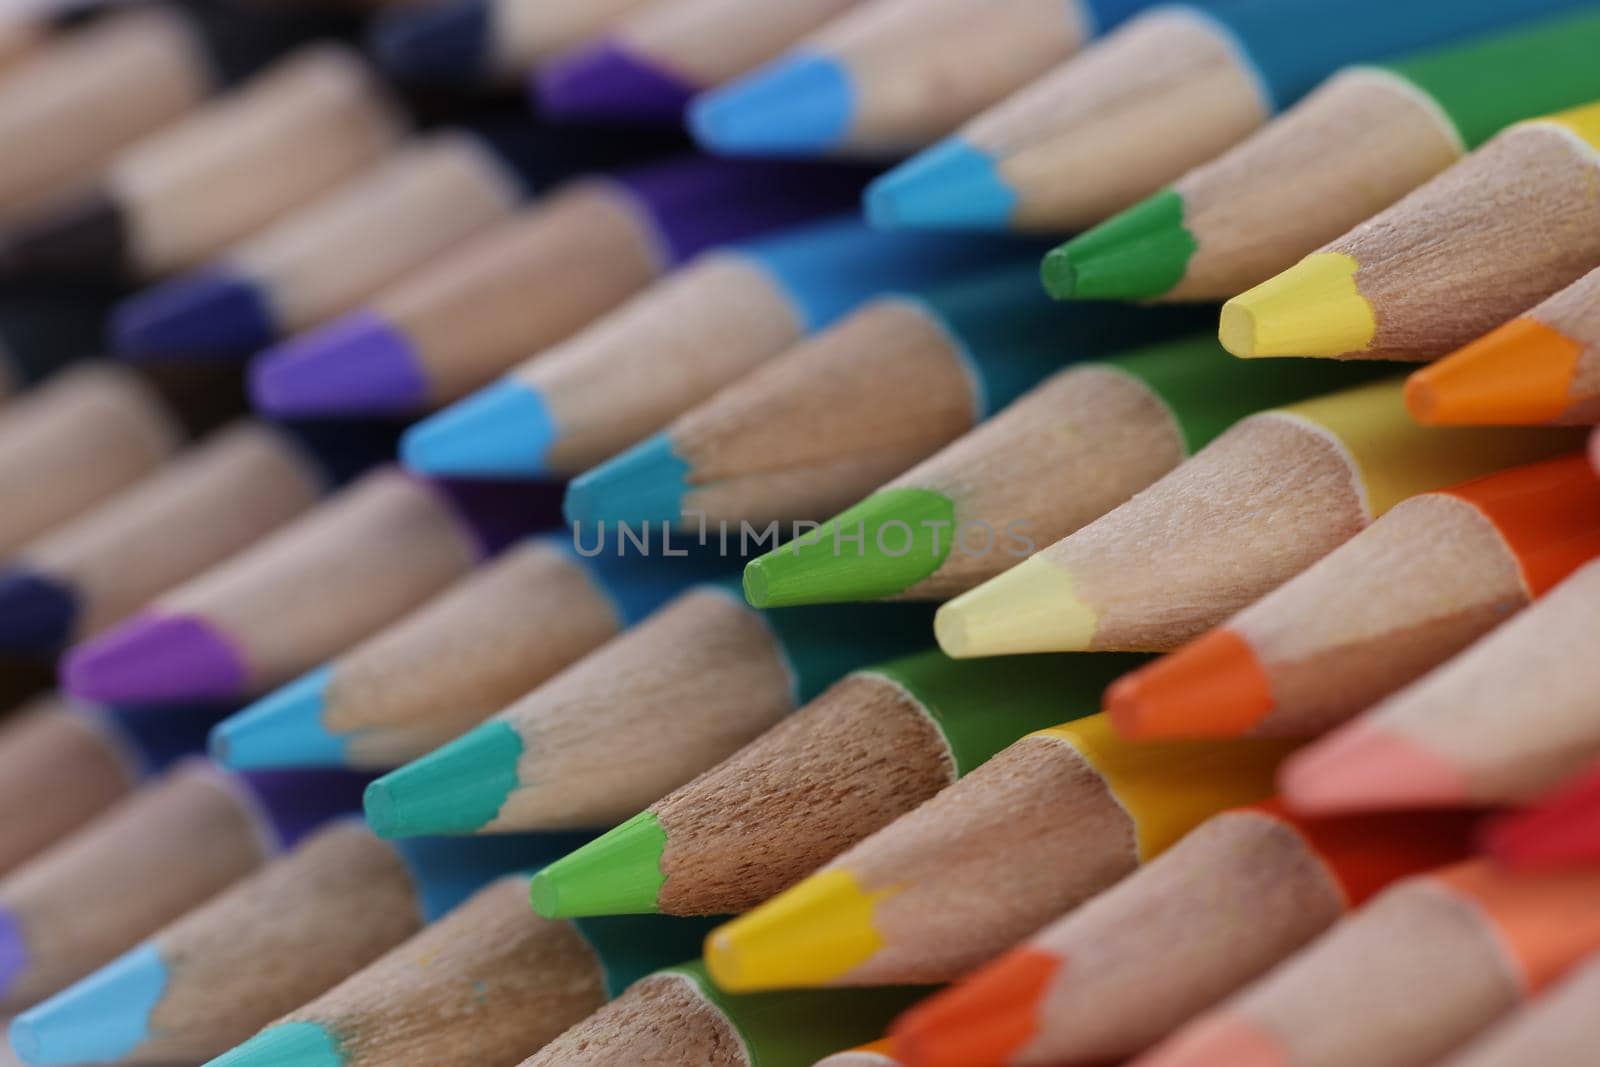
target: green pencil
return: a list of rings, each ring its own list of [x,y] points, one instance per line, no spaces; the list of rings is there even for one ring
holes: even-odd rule
[[[933,650],[867,668],[844,677],[806,707],[732,756],[610,832],[538,873],[531,884],[536,910],[549,917],[662,912],[681,916],[741,912],[777,894],[846,848],[915,807],[1026,733],[1099,710],[1104,687],[1142,658],[1127,655],[1010,657],[956,662]]]
[[[762,607],[884,598],[943,599],[959,594],[1014,566],[1038,547],[1051,544],[1104,515],[1159,478],[1243,416],[1371,378],[1372,368],[1330,374],[1321,365],[1334,361],[1301,360],[1277,374],[1262,374],[1226,353],[1212,337],[1190,337],[1063,370],[986,423],[810,534],[753,560],[745,569],[744,584],[749,602]]]
[[[1600,14],[1591,10],[1375,65],[1345,69],[1262,132],[1213,161],[1191,171],[1172,186],[1057,248],[1044,259],[1046,289],[1059,299],[1225,300],[1293,266],[1299,259],[1402,198],[1511,123],[1600,98]]]
[[[852,669],[927,645],[932,612],[920,605],[880,605],[872,609],[821,607],[762,612],[745,605],[735,580],[697,586],[464,736],[372,783],[366,795],[367,816],[377,833],[387,837],[609,826],[626,818],[731,754]]]

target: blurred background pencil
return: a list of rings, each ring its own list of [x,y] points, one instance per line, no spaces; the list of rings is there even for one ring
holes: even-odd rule
[[[1506,324],[1412,374],[1407,383],[1407,407],[1425,425],[1503,424],[1590,424],[1600,420],[1600,316],[1600,269],[1596,269]]]
[[[1423,361],[1442,355],[1501,325],[1579,278],[1600,263],[1600,207],[1591,194],[1600,168],[1600,102],[1515,125],[1389,209],[1358,226],[1280,274],[1229,300],[1222,310],[1220,337],[1226,348],[1243,358],[1290,355]]]
[[[373,783],[366,797],[367,819],[385,837],[607,826],[633,815],[725,758],[856,667],[917,649],[925,643],[928,612],[919,606],[883,605],[866,611],[818,608],[761,614],[743,603],[732,580],[695,587],[470,732]]]
[[[826,329],[870,297],[883,292],[936,284],[1034,254],[1032,244],[1004,240],[948,241],[940,236],[878,233],[854,218],[835,217],[709,252],[672,273],[560,344],[534,353],[502,379],[415,425],[402,442],[402,456],[410,468],[440,476],[539,478],[573,475],[606,460],[805,338]]]
[[[1229,356],[1213,338],[1196,336],[1126,352],[1057,372],[963,436],[824,524],[821,529],[752,560],[743,571],[746,596],[758,607],[885,598],[944,599],[965,591],[1017,564],[1035,548],[1061,539],[1128,500],[1241,418],[1266,407],[1310,396],[1357,380],[1318,373],[1325,361],[1281,365],[1282,374],[1259,374],[1272,364],[1250,365]],[[879,548],[880,532],[899,522],[912,532],[909,550],[890,540],[887,551]],[[844,539],[860,531],[859,546]]]
[[[572,844],[572,838],[505,837],[382,842],[355,819],[342,819],[314,834],[290,852],[160,930],[147,941],[12,1021],[11,1044],[30,1065],[61,1065],[91,1062],[154,1064],[204,1061],[224,1052],[278,1016],[319,995],[449,912],[487,882],[516,870],[534,869]]]
[[[488,383],[527,355],[566,338],[702,250],[834,212],[855,197],[862,176],[849,168],[818,167],[798,171],[769,165],[686,157],[606,177],[591,177],[558,189],[505,224],[482,234],[379,293],[362,308],[261,354],[252,368],[252,394],[258,409],[281,416],[407,414],[440,406]]]
[[[358,802],[362,779],[343,772],[307,772],[244,776],[227,773],[200,759],[181,763],[80,830],[0,879],[0,933],[5,945],[0,972],[0,1004],[8,1013],[23,1009],[81,979],[165,925],[288,850],[324,820],[350,812]]]
[[[1582,967],[1526,1007],[1502,1019],[1464,1051],[1442,1062],[1441,1067],[1520,1067],[1536,1063],[1543,1067],[1581,1067],[1600,1044],[1600,1024],[1592,1008],[1600,996],[1600,957],[1593,957]]]
[[[1057,299],[1224,300],[1292,266],[1301,257],[1397,201],[1514,121],[1590,101],[1600,94],[1600,76],[1588,60],[1600,40],[1600,14],[1582,11],[1382,63],[1358,66],[1335,74],[1312,94],[1244,142],[1184,175],[1168,188],[1063,245],[1046,257],[1043,280]]]
[[[1036,266],[1030,261],[922,291],[876,298],[830,329],[770,361],[680,417],[660,433],[571,481],[564,503],[566,519],[586,526],[602,522],[694,524],[708,522],[820,520],[953,440],[1066,362],[1147,341],[1198,325],[1190,315],[1163,317],[1148,310],[1106,304],[1064,316],[1038,295]]]
[[[116,298],[116,292],[91,286],[62,289],[38,286],[13,286],[0,291],[0,401],[14,397],[44,381],[71,364],[99,355],[103,346],[106,320]]]
[[[1027,1064],[1109,1062],[1139,1052],[1283,960],[1390,883],[1466,857],[1471,849],[1474,818],[1461,812],[1419,817],[1380,815],[1318,821],[1293,817],[1276,800],[1216,815],[1124,881],[1052,923],[1026,942],[898,1019],[892,1031],[895,1050],[910,1067],[1006,1067]]]
[[[1072,62],[1062,64],[969,123],[955,135],[876,181],[866,200],[867,214],[884,226],[1015,228],[1067,231],[1102,221],[1239,142],[1344,64],[1433,45],[1583,6],[1574,0],[1541,0],[1512,7],[1489,0],[1418,0],[1401,11],[1382,0],[1219,0],[1213,4],[1164,6],[1131,22]]]
[[[960,657],[1034,651],[1168,650],[1192,638],[1310,566],[1406,497],[1573,447],[1574,439],[1510,430],[1479,430],[1476,437],[1418,428],[1404,411],[1400,382],[1389,381],[1349,389],[1247,417],[1126,504],[940,608],[935,630],[945,652]]]
[[[518,538],[546,524],[539,491],[486,483],[471,486],[428,483],[385,466],[368,474],[255,545],[156,598],[132,618],[72,650],[62,664],[65,686],[74,695],[123,703],[237,699],[280,686],[407,613]]]
[[[1360,718],[1307,749],[1286,768],[1283,781],[1286,798],[1299,810],[1326,813],[1355,810],[1481,805],[1530,799],[1552,788],[1600,755],[1600,711],[1593,700],[1600,673],[1581,649],[1600,612],[1600,564],[1590,563],[1562,582],[1541,601],[1506,622],[1449,661],[1372,707]]]
[[[625,16],[611,30],[592,41],[556,55],[540,65],[529,85],[544,114],[565,120],[595,120],[678,121],[692,96],[725,82],[778,55],[794,41],[864,0],[770,0],[762,6],[761,19],[748,19],[741,0],[657,0]]]
[[[494,882],[400,946],[211,1063],[210,1067],[289,1067],[314,1060],[329,1067],[374,1067],[419,1057],[432,1067],[511,1067],[619,995],[636,979],[695,952],[708,925],[704,921],[650,918],[595,919],[571,922],[540,919],[528,909],[525,876],[507,876]]]
[[[1470,861],[1400,883],[1262,979],[1135,1062],[1136,1067],[1189,1067],[1194,1064],[1247,1062],[1265,1067],[1405,1067],[1432,1063],[1555,980],[1600,945],[1599,872],[1564,875],[1506,875],[1483,861]]]
[[[655,560],[605,551],[591,558],[577,554],[569,542],[549,536],[515,546],[388,627],[341,653],[335,660],[257,702],[218,727],[210,745],[217,761],[237,769],[317,765],[391,769],[426,754],[479,724],[615,637],[688,587],[729,568],[720,558]]]
[[[93,185],[52,210],[13,229],[0,247],[0,278],[91,277],[114,281],[145,280],[201,264],[231,243],[324,192],[393,148],[405,124],[375,75],[359,55],[335,44],[317,44],[293,53],[236,90],[183,120],[120,151]]]
[[[1131,660],[1129,656],[1001,658],[966,664],[930,651],[853,672],[738,752],[627,821],[535,875],[531,891],[535,907],[547,917],[661,912],[678,915],[715,915],[740,912],[772,897],[848,847],[923,802],[1018,738],[1070,716],[1095,714],[1106,683]]]
[[[1490,825],[1484,836],[1485,849],[1499,862],[1509,868],[1533,870],[1569,868],[1600,865],[1600,763],[1596,763],[1525,810],[1500,817]]]
[[[132,793],[142,783],[165,771],[176,759],[203,751],[207,730],[228,711],[223,707],[200,705],[111,708],[83,704],[52,693],[27,704],[0,728],[0,877],[8,873],[81,828]]]
[[[914,810],[848,849],[808,878],[709,935],[706,952],[708,968],[722,988],[732,991],[948,981],[1007,950],[1048,922],[1113,885],[1219,810],[1267,797],[1274,769],[1290,746],[1278,740],[1138,746],[1119,740],[1103,715],[1095,715],[1025,736]]]
[[[1143,0],[1076,0],[1064,5],[1048,0],[1003,0],[977,6],[961,0],[871,0],[798,43],[785,57],[693,102],[688,116],[697,141],[712,151],[734,154],[893,156],[920,147],[953,130],[962,121],[1019,88],[1146,4]]]
[[[1119,733],[1140,740],[1246,735],[1312,736],[1334,728],[1461,651],[1600,553],[1600,482],[1582,454],[1574,453],[1407,499],[1317,562],[1207,634],[1116,683],[1108,695],[1108,706]]]

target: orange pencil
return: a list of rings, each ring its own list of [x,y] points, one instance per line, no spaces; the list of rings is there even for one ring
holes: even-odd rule
[[[1190,1024],[1174,1038],[1138,1060],[1132,1067],[1424,1067],[1466,1042],[1496,1018],[1556,980],[1600,946],[1600,870],[1550,875],[1510,875],[1479,859],[1397,885],[1219,1010]]]
[[[1409,377],[1406,392],[1407,408],[1426,425],[1509,424],[1591,424],[1600,421],[1600,272],[1598,268],[1513,320]]]
[[[1207,634],[1118,681],[1107,696],[1114,723],[1124,736],[1140,740],[1250,735],[1313,736],[1342,723],[1454,655],[1600,553],[1600,481],[1582,455],[1575,453],[1407,499],[1308,569]]]
[[[910,1067],[993,1067],[1113,1059],[1139,1052],[1280,962],[1391,883],[1467,856],[1474,818],[1457,812],[1416,818],[1384,815],[1327,820],[1301,820],[1271,801],[1218,814],[1148,865],[951,989],[912,1009],[893,1026],[894,1053]]]

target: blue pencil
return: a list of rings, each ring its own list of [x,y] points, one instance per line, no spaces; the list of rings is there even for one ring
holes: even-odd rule
[[[1068,231],[1092,225],[1150,195],[1191,168],[1222,153],[1299,99],[1330,73],[1348,64],[1410,51],[1588,5],[1584,0],[1408,0],[1215,0],[1163,7],[1130,22],[1079,60],[1058,68],[940,143],[873,183],[866,200],[869,217],[882,226]]]

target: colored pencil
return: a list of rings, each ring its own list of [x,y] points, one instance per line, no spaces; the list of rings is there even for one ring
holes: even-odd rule
[[[106,320],[115,298],[113,294],[92,288],[57,289],[26,286],[0,293],[0,402],[36,385],[71,364],[97,355],[102,347]]]
[[[524,1062],[522,1067],[633,1067],[644,1065],[703,1064],[712,1067],[812,1067],[817,1059],[881,1034],[888,1019],[922,993],[918,990],[889,987],[840,993],[815,990],[732,996],[711,979],[703,962],[696,961],[655,972],[634,983],[623,995],[564,1033]]]
[[[1222,310],[1220,336],[1226,348],[1243,357],[1286,355],[1424,360],[1444,355],[1497,327],[1583,276],[1600,262],[1600,204],[1590,195],[1600,169],[1600,106],[1599,102],[1516,124],[1421,188],[1280,274],[1229,301]]]
[[[22,546],[0,569],[0,649],[49,653],[97,634],[128,617],[146,602],[246,549],[306,512],[325,490],[379,459],[386,434],[369,441],[359,430],[334,443],[329,432],[307,437],[259,422],[240,422],[216,432],[100,505]]]
[[[1490,824],[1485,836],[1485,848],[1497,861],[1510,868],[1534,870],[1592,866],[1600,856],[1600,762],[1536,802],[1529,810],[1504,816]]]
[[[1112,510],[1161,477],[1240,418],[1262,409],[1350,384],[1356,379],[1316,373],[1335,364],[1308,361],[1271,376],[1254,372],[1272,364],[1249,364],[1232,358],[1211,338],[1197,335],[1061,370],[971,431],[829,521],[812,536],[797,539],[750,562],[745,569],[746,598],[759,607],[883,598],[945,599],[970,589],[1018,563],[1039,545],[1053,543]],[[877,548],[884,529],[899,524],[913,532],[910,550],[893,555]]]
[[[882,225],[948,228],[1019,228],[1063,232],[1098,223],[1242,141],[1336,70],[1350,63],[1419,49],[1584,6],[1569,0],[1542,0],[1513,7],[1487,0],[1419,0],[1399,9],[1380,0],[1217,0],[1161,8],[1135,20],[1070,64],[1064,63],[874,184],[866,200],[869,215]]]
[[[234,6],[223,9],[194,5],[141,5],[130,11],[107,15],[83,27],[60,34],[7,73],[0,95],[0,141],[8,149],[0,157],[0,224],[11,225],[56,203],[98,172],[124,148],[198,108],[212,93],[243,81],[288,48],[339,21],[319,12],[269,12]]]
[[[133,618],[69,652],[63,666],[64,686],[76,696],[117,703],[234,699],[280,686],[409,612],[541,522],[539,493],[501,485],[454,486],[424,482],[386,467],[370,473],[261,542],[158,597]]]
[[[958,124],[1025,85],[1145,4],[1144,0],[1074,0],[1066,5],[1046,0],[1007,0],[979,5],[960,0],[872,0],[864,8],[846,14],[798,43],[786,56],[694,101],[689,110],[690,125],[699,143],[713,151],[736,154],[893,156],[921,147],[951,132]]]
[[[12,1014],[62,990],[288,849],[320,822],[351,810],[358,798],[362,780],[343,771],[247,776],[228,774],[201,760],[189,760],[131,796],[76,833],[0,879],[0,1009]]]
[[[338,46],[324,43],[299,50],[188,118],[125,148],[112,159],[90,189],[14,229],[0,252],[0,277],[88,276],[138,281],[197,266],[284,213],[302,205],[374,161],[397,142],[404,123],[361,57]]]
[[[1248,417],[1127,503],[941,608],[935,624],[941,648],[960,657],[1031,651],[1167,650],[1191,639],[1299,573],[1409,496],[1568,449],[1577,442],[1557,431],[1497,430],[1423,430],[1404,411],[1401,382],[1391,381],[1349,389]]]
[[[1113,721],[1123,736],[1139,740],[1250,735],[1313,736],[1339,725],[1452,657],[1600,553],[1600,479],[1576,452],[1408,499],[1301,573],[1207,634],[1115,684],[1107,698]]]
[[[1195,168],[1151,198],[1066,243],[1046,257],[1043,270],[1046,287],[1059,299],[1224,300],[1268,279],[1425,183],[1512,122],[1585,102],[1600,94],[1600,79],[1589,60],[1600,43],[1600,17],[1587,10],[1387,62],[1345,69],[1252,137],[1212,161]]]
[[[654,0],[585,0],[581,3],[546,3],[539,0],[445,0],[439,3],[390,13],[378,24],[371,46],[390,75],[411,85],[456,87],[510,82],[546,58],[602,33],[629,12],[643,7]]]
[[[1455,806],[1525,800],[1549,790],[1600,755],[1600,719],[1593,702],[1600,676],[1584,640],[1600,609],[1600,565],[1591,562],[1561,583],[1541,601],[1505,623],[1453,659],[1373,707],[1360,718],[1305,751],[1286,768],[1283,782],[1286,798],[1299,810],[1323,813],[1396,807]]]
[[[802,709],[717,765],[632,818],[534,876],[531,893],[535,907],[546,917],[643,913],[715,915],[745,911],[787,888],[848,847],[919,805],[1023,735],[1070,717],[1095,714],[1106,683],[1129,664],[1129,657],[1027,657],[963,663],[930,651],[850,673]]]
[[[925,286],[1021,257],[1028,245],[987,239],[951,243],[939,235],[883,234],[852,218],[835,218],[718,250],[696,259],[560,344],[531,356],[498,382],[419,424],[403,440],[403,458],[411,468],[437,475],[546,477],[577,474],[612,456],[794,344],[830,326],[869,297],[885,291]]]
[[[1506,1017],[1458,1055],[1442,1062],[1441,1067],[1525,1067],[1534,1063],[1542,1067],[1584,1067],[1600,1044],[1600,1028],[1593,1008],[1600,996],[1600,957],[1592,957],[1584,965],[1530,1005]]]
[[[624,17],[610,32],[540,64],[529,84],[544,114],[568,120],[677,121],[692,97],[742,74],[779,55],[793,43],[857,4],[861,0],[771,0],[763,5],[760,19],[748,19],[741,0],[660,0]]]
[[[1266,798],[1276,764],[1290,747],[1281,741],[1208,742],[1180,745],[1134,745],[1119,740],[1103,714],[1029,734],[919,807],[847,850],[801,883],[714,932],[707,941],[706,963],[719,985],[729,991],[950,980],[1005,951],[1047,923],[1122,879],[1221,809]]]
[[[609,826],[629,817],[724,759],[856,667],[913,650],[926,640],[927,612],[915,606],[884,606],[871,610],[798,609],[762,614],[745,605],[731,581],[694,588],[469,733],[373,783],[367,795],[367,817],[377,832],[387,836]]]
[[[589,558],[576,554],[569,541],[552,537],[529,540],[464,578],[410,614],[342,653],[337,659],[259,701],[219,727],[213,735],[212,755],[235,769],[316,765],[390,769],[418,758],[461,735],[598,648],[690,585],[728,569],[719,559],[653,559],[608,554]]]
[[[1457,813],[1418,817],[1379,815],[1321,821],[1294,818],[1273,801],[1216,815],[1128,879],[1051,924],[1025,943],[899,1019],[892,1030],[895,1051],[911,1067],[1004,1067],[1008,1065],[1118,1061],[1149,1046],[1282,961],[1392,882],[1465,858],[1471,850],[1471,817]]]
[[[1337,926],[1294,958],[1138,1061],[1136,1067],[1174,1067],[1218,1063],[1273,1067],[1407,1067],[1434,1062],[1551,982],[1600,945],[1600,872],[1541,876],[1506,875],[1480,860],[1404,881]]]
[[[184,432],[173,415],[139,376],[116,365],[95,363],[69,370],[0,410],[0,497],[7,505],[0,513],[0,555],[9,555],[47,531],[78,516],[152,472],[178,449]]]
[[[433,839],[391,843],[378,839],[356,819],[342,819],[318,831],[289,853],[192,910],[101,969],[16,1018],[9,1029],[13,1047],[29,1065],[59,1065],[95,1062],[154,1064],[203,1061],[223,1053],[267,1023],[327,991],[449,912],[484,884],[517,870],[534,869],[570,845],[572,839],[528,837]]]
[[[404,1062],[424,1062],[431,1067],[511,1067],[618,996],[638,978],[696,951],[707,927],[704,921],[624,917],[571,922],[540,919],[527,908],[526,877],[507,876],[493,883],[399,947],[216,1060],[207,1067],[292,1067],[313,1062],[331,1067],[373,1067]]]
[[[1525,313],[1414,374],[1407,380],[1407,408],[1425,425],[1500,424],[1591,424],[1600,420],[1600,321],[1594,310],[1600,303],[1600,269],[1596,269]]]
[[[563,508],[570,523],[671,523],[681,526],[728,521],[821,520],[948,444],[1071,359],[1097,355],[1195,327],[1196,318],[1110,304],[1089,308],[1064,308],[1039,298],[1036,265],[1026,262],[922,291],[877,297],[830,329],[763,365],[631,449],[573,480]]]
[[[652,142],[600,134],[574,134],[531,127],[523,120],[494,120],[448,129],[408,145],[231,249],[221,260],[133,297],[117,309],[112,342],[120,355],[136,357],[238,358],[356,307],[408,273],[493,225],[504,225],[526,198],[580,172],[637,158]]]
[[[7,874],[99,816],[180,757],[202,751],[208,729],[225,713],[225,709],[201,705],[112,709],[81,704],[56,695],[46,695],[24,707],[0,729],[0,876]]]
[[[801,170],[690,157],[564,186],[519,214],[513,222],[492,228],[382,292],[362,308],[262,354],[253,366],[253,395],[259,409],[282,415],[394,414],[440,406],[481,387],[532,353],[565,339],[705,248],[799,222],[837,209],[854,196],[860,174],[848,168],[816,167]]]

